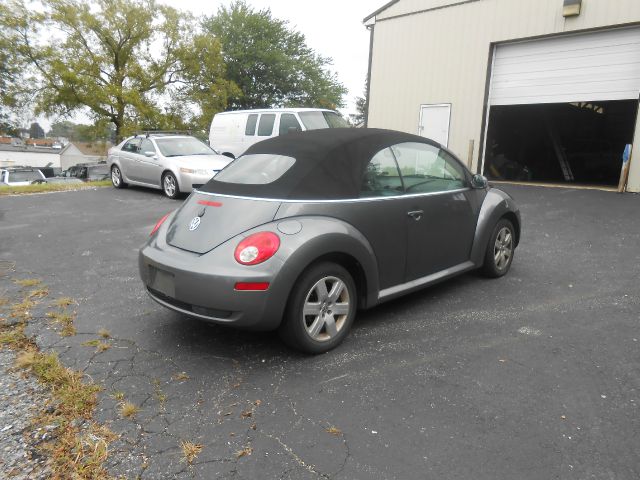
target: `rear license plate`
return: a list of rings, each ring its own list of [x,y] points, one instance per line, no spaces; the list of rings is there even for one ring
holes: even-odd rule
[[[150,287],[155,290],[170,297],[175,298],[175,283],[173,274],[149,265],[150,281]]]

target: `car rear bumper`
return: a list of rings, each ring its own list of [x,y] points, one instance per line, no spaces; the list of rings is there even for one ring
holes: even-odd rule
[[[180,172],[179,185],[180,190],[184,192],[190,192],[197,188],[198,188],[205,184],[216,174],[217,172],[206,175],[193,174],[182,172]]]
[[[281,320],[283,307],[287,300],[286,294],[283,299],[272,281],[275,275],[269,267],[258,269],[254,267],[249,268],[236,263],[233,257],[233,249],[231,245],[223,245],[203,255],[188,252],[168,245],[160,239],[154,239],[140,250],[139,259],[140,276],[151,298],[158,303],[174,311],[213,323],[226,324],[236,327],[257,330],[271,330],[277,328]],[[266,282],[270,284],[266,291],[239,291],[234,289],[237,282]]]

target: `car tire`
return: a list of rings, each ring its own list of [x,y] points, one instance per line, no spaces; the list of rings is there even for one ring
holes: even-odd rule
[[[341,343],[347,335],[353,323],[357,308],[357,292],[355,283],[347,270],[338,264],[327,262],[322,262],[311,266],[301,275],[291,293],[282,323],[279,329],[279,335],[286,344],[293,348],[306,353],[317,354],[331,350]]]
[[[180,192],[177,180],[174,174],[170,172],[166,172],[162,177],[162,189],[164,194],[169,198],[174,199],[179,196]]]
[[[513,258],[515,250],[515,230],[511,221],[503,218],[496,225],[487,245],[482,272],[486,276],[492,278],[497,278],[503,276],[509,271]]]
[[[123,179],[121,170],[120,170],[119,166],[115,165],[114,164],[111,168],[111,179],[112,183],[115,188],[126,188],[127,186]]]

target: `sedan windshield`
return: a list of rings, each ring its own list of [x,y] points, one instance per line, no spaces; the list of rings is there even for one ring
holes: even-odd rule
[[[10,172],[9,177],[9,182],[21,182],[39,180],[43,178],[38,171],[34,170],[26,170],[24,171],[16,171]]]
[[[166,138],[160,138],[156,139],[156,143],[162,155],[166,157],[171,157],[195,155],[213,155],[217,154],[214,150],[196,138],[190,137],[168,137]]]
[[[348,128],[349,126],[343,118],[335,112],[325,111],[305,111],[299,112],[299,116],[307,130],[312,130],[330,128]]]

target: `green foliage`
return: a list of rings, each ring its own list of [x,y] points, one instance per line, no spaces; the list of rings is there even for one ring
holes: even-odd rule
[[[97,119],[106,119],[113,123],[118,137],[142,122],[153,122],[163,115],[158,106],[158,96],[166,92],[168,86],[179,81],[181,67],[177,54],[190,39],[190,18],[167,6],[156,4],[154,0],[96,0],[90,4],[79,0],[43,0],[45,14],[35,13],[20,0],[11,0],[9,8],[13,13],[12,26],[17,43],[17,51],[30,65],[40,79],[36,99],[36,112],[65,115],[78,110],[87,110]],[[56,38],[47,38],[47,32],[55,32]]]
[[[304,35],[290,28],[286,22],[273,17],[269,9],[255,11],[242,0],[236,0],[228,7],[221,6],[216,15],[206,18],[203,23],[204,30],[218,39],[222,45],[223,57],[227,70],[227,78],[239,87],[240,93],[229,93],[229,104],[230,108],[261,108],[279,106],[300,106],[334,108],[343,105],[342,98],[347,91],[327,69],[332,60],[319,55],[307,46]]]

